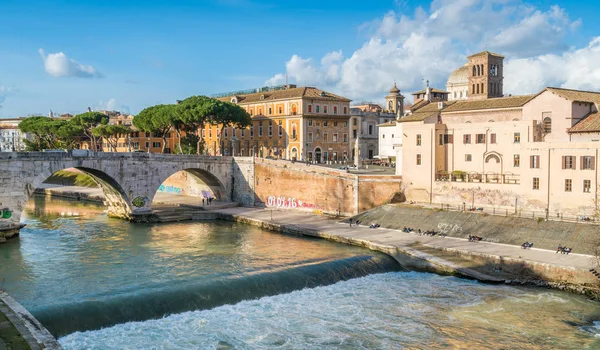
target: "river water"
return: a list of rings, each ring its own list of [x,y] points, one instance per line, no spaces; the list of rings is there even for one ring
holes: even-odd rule
[[[565,349],[600,348],[600,305],[583,297],[550,290],[481,284],[473,281],[424,273],[403,271],[390,257],[363,249],[319,240],[286,236],[235,223],[218,221],[152,225],[135,225],[107,218],[98,205],[36,198],[30,201],[21,238],[0,246],[0,274],[4,288],[48,328],[66,349],[451,349]]]

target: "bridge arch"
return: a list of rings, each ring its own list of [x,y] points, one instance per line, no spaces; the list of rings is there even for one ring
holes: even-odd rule
[[[156,189],[153,199],[153,203],[155,203],[168,195],[172,195],[203,198],[212,198],[221,201],[230,201],[231,197],[225,186],[222,182],[216,175],[205,169],[195,168],[185,168],[171,173]]]

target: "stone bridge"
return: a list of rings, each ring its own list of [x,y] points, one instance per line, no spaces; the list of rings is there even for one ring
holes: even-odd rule
[[[250,206],[254,205],[254,162],[252,157],[218,157],[186,155],[135,153],[117,153],[78,151],[71,152],[24,152],[0,153],[0,209],[7,209],[11,214],[10,221],[18,223],[26,203],[35,190],[49,177],[57,171],[68,168],[76,168],[92,177],[100,186],[104,192],[109,215],[134,221],[147,221],[152,217],[151,203],[160,185],[172,175],[180,171],[187,171],[204,182],[219,200],[238,202],[242,205]]]

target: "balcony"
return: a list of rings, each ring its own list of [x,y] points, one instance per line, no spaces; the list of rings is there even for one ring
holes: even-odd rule
[[[439,182],[452,182],[475,183],[502,184],[520,185],[520,175],[509,173],[502,174],[484,173],[477,173],[475,172],[469,173],[462,171],[454,171],[450,173],[442,171],[436,174],[435,180]]]

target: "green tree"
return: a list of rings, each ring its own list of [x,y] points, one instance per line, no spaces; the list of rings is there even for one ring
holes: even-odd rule
[[[138,115],[134,117],[133,122],[134,126],[141,131],[154,133],[156,135],[162,137],[163,141],[162,149],[162,153],[164,153],[166,148],[169,132],[176,121],[178,117],[177,110],[175,105],[155,105],[142,110]]]
[[[221,125],[221,130],[219,134],[219,141],[220,145],[224,134],[222,130],[226,127],[244,128],[251,125],[251,116],[243,108],[236,104],[219,101],[217,100],[209,117],[209,122],[214,125]],[[223,147],[221,147],[221,151],[223,154]]]
[[[186,133],[197,132],[196,154],[201,154],[203,141],[201,136],[204,125],[210,122],[209,119],[214,112],[216,106],[219,101],[205,96],[191,96],[182,101],[177,105],[179,121],[179,124],[175,129],[177,133],[180,152],[181,152],[181,132],[183,129]]]
[[[33,141],[25,140],[26,148],[29,151],[40,151],[45,148],[48,148],[44,137],[46,133],[48,122],[52,119],[42,116],[33,116],[25,119],[19,123],[19,129],[23,132],[27,133],[33,137]]]
[[[84,135],[88,137],[91,141],[92,145],[92,149],[95,151],[98,149],[97,144],[98,137],[93,134],[92,130],[96,127],[100,125],[105,125],[109,123],[109,118],[107,115],[97,112],[88,112],[80,114],[73,117],[70,121],[74,126],[80,127]]]
[[[121,135],[125,135],[130,133],[132,131],[129,127],[118,125],[100,125],[92,129],[92,134],[97,137],[99,137],[106,140],[110,147],[110,151],[116,151],[117,147],[118,140]]]
[[[181,138],[178,149],[176,149],[176,154],[184,154],[188,155],[197,154],[198,150],[198,146],[199,139],[197,135],[193,133],[188,133]],[[203,147],[204,143],[202,141],[200,150],[201,154],[203,151]]]

